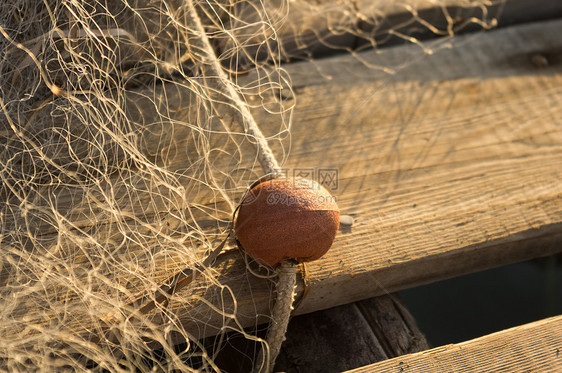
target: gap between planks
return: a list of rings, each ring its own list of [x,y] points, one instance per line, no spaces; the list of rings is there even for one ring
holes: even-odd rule
[[[430,345],[418,328],[413,318],[397,294],[389,294],[296,317],[292,319],[287,333],[287,337],[276,365],[276,371],[293,372],[312,372],[335,373],[410,353],[426,350]]]

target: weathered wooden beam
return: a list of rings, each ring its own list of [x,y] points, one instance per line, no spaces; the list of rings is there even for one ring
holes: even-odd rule
[[[562,370],[562,315],[512,328],[468,341],[462,343],[447,345],[429,350],[399,357],[349,371],[354,373],[399,372],[403,373],[412,372],[519,372],[539,371],[544,372],[553,372]]]

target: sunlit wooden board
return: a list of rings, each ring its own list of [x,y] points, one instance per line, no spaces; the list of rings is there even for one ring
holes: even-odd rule
[[[354,373],[399,372],[483,372],[554,372],[562,370],[562,316],[558,316],[519,326],[461,343],[448,345],[413,354],[400,356],[395,358],[349,371]]]

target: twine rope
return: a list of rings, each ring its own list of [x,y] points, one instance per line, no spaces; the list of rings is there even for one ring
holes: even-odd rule
[[[201,69],[206,80],[218,91],[223,94],[228,103],[234,108],[233,112],[234,118],[243,128],[246,135],[254,140],[258,155],[258,160],[264,173],[276,177],[282,176],[282,172],[267,141],[245,103],[241,98],[223,69],[210,43],[199,16],[191,0],[187,4],[188,9],[186,17],[189,24],[193,27],[195,32],[190,41],[191,45],[201,51],[204,57]],[[272,311],[272,318],[266,339],[269,353],[265,354],[262,348],[254,370],[258,372],[268,373],[272,371],[276,360],[284,340],[292,308],[294,298],[296,281],[296,268],[294,263],[286,261],[280,264],[279,273],[279,278],[276,285],[276,301]],[[267,355],[265,362],[263,355]]]
[[[270,148],[267,141],[245,103],[236,90],[234,84],[228,77],[221,65],[210,42],[192,1],[188,1],[187,23],[193,27],[195,32],[190,39],[191,46],[196,48],[202,52],[204,60],[200,67],[207,82],[223,95],[229,105],[234,108],[233,113],[235,121],[242,125],[246,136],[253,139],[258,152],[258,160],[265,175],[281,176],[281,169]]]

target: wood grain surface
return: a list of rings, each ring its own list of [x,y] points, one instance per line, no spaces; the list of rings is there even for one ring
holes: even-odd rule
[[[493,31],[471,41],[459,40],[463,47],[447,49],[412,63],[391,76],[366,69],[358,58],[343,57],[317,63],[315,75],[304,63],[292,65],[291,75],[300,88],[294,120],[292,150],[288,167],[335,168],[339,170],[339,186],[336,193],[342,214],[354,215],[356,222],[348,233],[341,233],[328,257],[309,265],[311,288],[324,288],[325,292],[311,291],[298,312],[316,310],[321,303],[346,303],[370,295],[380,294],[560,250],[562,154],[560,144],[562,111],[557,103],[560,98],[561,65],[560,46],[554,35],[562,24],[557,21]],[[384,56],[394,65],[411,58],[408,48],[396,48],[393,54]],[[531,61],[535,55],[547,56],[551,64],[544,68],[536,68]],[[373,52],[364,62],[378,58]],[[344,271],[348,280],[337,279]]]
[[[512,328],[461,343],[448,345],[417,353],[403,356],[349,371],[354,373],[399,372],[525,372],[559,372],[562,368],[562,315]]]

